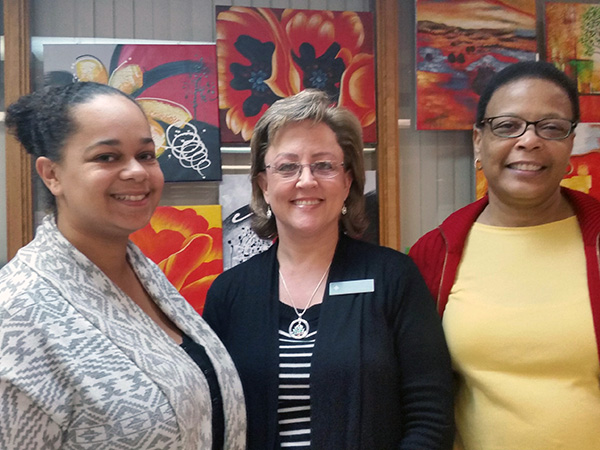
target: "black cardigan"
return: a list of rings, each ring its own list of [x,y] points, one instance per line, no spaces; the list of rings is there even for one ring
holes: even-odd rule
[[[328,287],[332,282],[374,279],[374,292],[330,296],[327,287],[319,318],[319,329],[312,360],[311,379],[311,448],[328,450],[451,449],[453,441],[453,410],[451,365],[439,317],[429,293],[416,267],[407,256],[396,251],[341,236],[335,253],[328,280]],[[248,412],[248,450],[278,449],[277,418],[279,294],[278,289],[278,264],[275,244],[269,250],[221,274],[209,289],[203,316],[214,329],[230,352],[242,379]]]

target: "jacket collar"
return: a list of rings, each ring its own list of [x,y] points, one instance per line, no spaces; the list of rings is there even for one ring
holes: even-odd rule
[[[482,198],[470,204],[458,211],[452,214],[441,224],[439,228],[447,244],[447,249],[449,253],[462,252],[466,238],[473,224],[485,208],[489,203],[489,198],[487,195]],[[597,236],[600,234],[600,202],[591,196],[568,188],[562,187],[561,192],[567,199],[572,206],[580,224],[585,245],[596,245]]]

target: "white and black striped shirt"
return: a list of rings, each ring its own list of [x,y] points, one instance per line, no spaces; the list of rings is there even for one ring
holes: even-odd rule
[[[302,317],[309,322],[310,327],[308,336],[300,340],[290,337],[288,329],[290,324],[297,316],[293,308],[282,303],[280,310],[279,353],[278,423],[279,427],[279,437],[282,449],[310,449],[311,425],[310,375],[312,356],[317,333],[318,320],[321,304],[312,306]]]

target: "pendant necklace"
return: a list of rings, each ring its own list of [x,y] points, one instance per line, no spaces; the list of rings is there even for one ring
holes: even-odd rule
[[[290,324],[288,330],[292,338],[297,339],[303,339],[309,334],[309,324],[305,319],[301,318],[310,306],[316,293],[323,282],[329,270],[331,263],[330,263],[319,281],[310,298],[308,303],[301,313],[299,312],[295,305],[284,278],[280,269],[279,268],[279,273],[282,283],[294,310],[297,316]]]

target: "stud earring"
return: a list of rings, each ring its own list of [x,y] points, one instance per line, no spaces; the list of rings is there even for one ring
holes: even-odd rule
[[[272,215],[272,211],[270,207],[270,205],[267,205],[266,215],[267,219],[271,219]]]
[[[347,213],[347,208],[345,204],[344,204],[342,208],[341,213],[342,215],[346,215]]]

